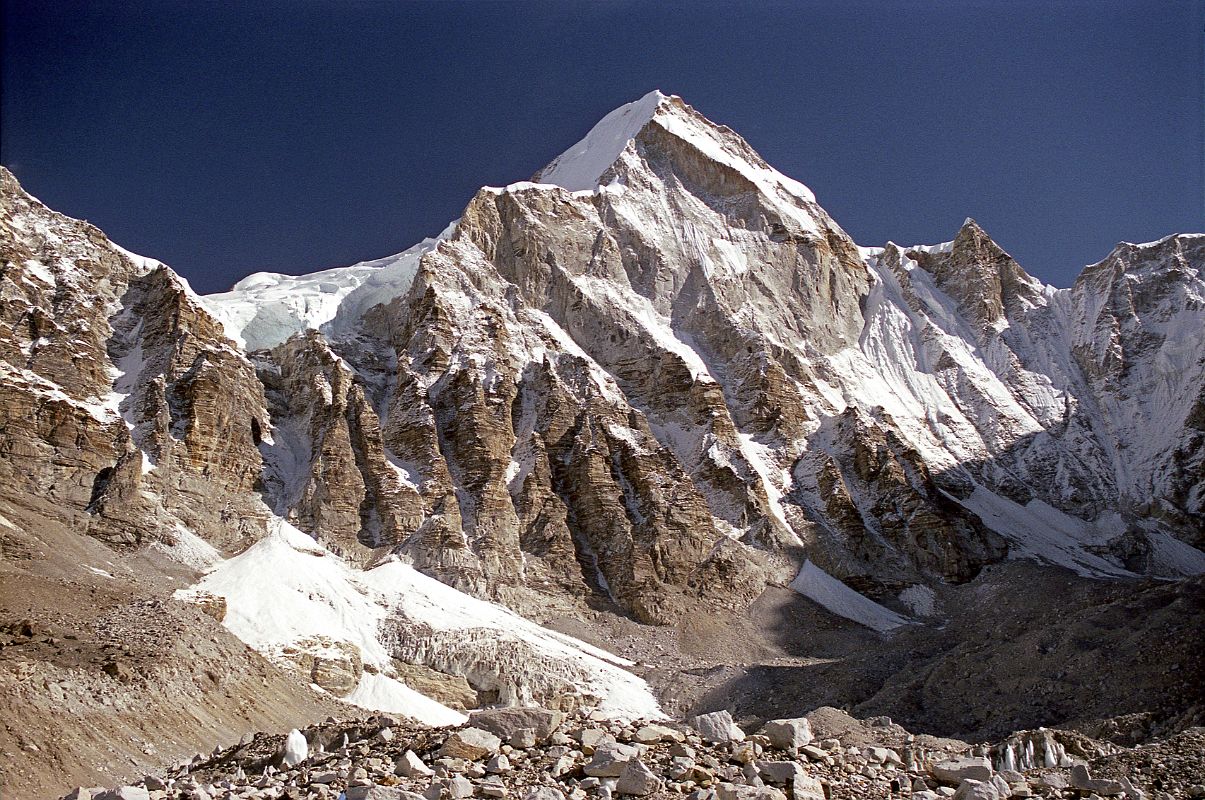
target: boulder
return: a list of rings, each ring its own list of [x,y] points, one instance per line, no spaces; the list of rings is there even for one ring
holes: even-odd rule
[[[395,766],[395,774],[407,777],[429,776],[434,774],[432,770],[426,765],[418,755],[411,750],[407,750],[402,756],[397,759]]]
[[[504,740],[509,740],[524,728],[533,730],[537,742],[544,741],[563,724],[565,717],[563,712],[542,708],[532,707],[530,708],[498,708],[473,711],[470,715],[470,725],[490,732]]]
[[[559,789],[553,786],[544,785],[529,787],[522,796],[522,800],[566,800],[565,794]]]
[[[1072,787],[1081,790],[1107,796],[1113,796],[1122,794],[1126,792],[1125,786],[1119,781],[1107,779],[1093,779],[1086,765],[1080,764],[1071,768],[1070,779]]]
[[[370,786],[350,786],[344,792],[346,800],[423,800],[421,795],[396,787],[377,785]]]
[[[97,800],[149,800],[149,793],[147,789],[143,787],[133,786],[123,786],[118,788],[107,791],[100,795]]]
[[[994,783],[965,778],[961,783],[953,796],[954,800],[1002,800],[1010,795],[1001,795]]]
[[[638,728],[633,737],[636,741],[645,744],[654,744],[663,741],[669,741],[682,742],[685,737],[680,731],[661,725],[651,723]]]
[[[791,784],[792,800],[827,800],[824,785],[816,778],[800,771],[795,777]]]
[[[603,742],[596,750],[591,761],[583,768],[586,775],[596,777],[618,777],[622,775],[627,763],[639,756],[639,747],[621,744],[614,742]]]
[[[452,732],[439,751],[440,756],[466,759],[468,761],[477,761],[492,756],[498,752],[502,744],[501,740],[493,733],[474,727],[469,727]]]
[[[628,761],[615,786],[615,792],[621,795],[628,795],[642,797],[658,791],[662,787],[663,781],[637,758]]]
[[[758,773],[763,780],[779,785],[787,785],[798,775],[803,773],[802,767],[794,761],[758,761],[756,765]]]
[[[710,743],[717,743],[743,741],[745,737],[744,732],[735,724],[731,715],[728,711],[724,710],[697,716],[691,720],[691,725],[697,730],[704,740]]]
[[[793,751],[811,743],[814,738],[811,729],[809,721],[805,718],[797,718],[793,719],[780,719],[767,722],[760,733],[768,738],[772,746],[781,749]]]
[[[788,800],[783,792],[776,788],[765,786],[753,786],[723,782],[716,785],[715,790],[718,800]]]
[[[993,772],[991,762],[985,757],[962,756],[938,762],[930,767],[930,774],[938,781],[955,786],[960,785],[962,781],[968,779],[980,781],[987,781],[991,779]]]

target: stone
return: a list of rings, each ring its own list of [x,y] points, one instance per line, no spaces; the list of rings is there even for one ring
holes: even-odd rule
[[[532,728],[520,728],[509,738],[508,742],[513,748],[528,749],[535,747],[538,743],[538,739],[536,729]]]
[[[123,786],[105,792],[99,796],[98,800],[150,800],[149,793],[146,788],[135,786]]]
[[[66,795],[62,800],[92,800],[93,794],[93,790],[85,787],[78,787]]]
[[[771,746],[784,750],[795,751],[813,741],[813,736],[809,721],[805,718],[771,720],[764,725],[760,733],[770,741]]]
[[[819,779],[799,771],[793,780],[791,786],[791,794],[792,800],[827,800],[824,786]]]
[[[963,779],[953,796],[955,800],[1002,800],[1010,795],[1001,795],[996,786],[989,782],[970,779]]]
[[[442,756],[448,756],[456,758],[462,758],[468,761],[475,761],[492,756],[498,752],[502,744],[501,740],[494,734],[488,731],[473,727],[468,727],[453,732],[444,743],[438,752]]]
[[[802,774],[802,767],[794,761],[757,761],[756,766],[759,775],[765,780],[778,785],[787,785],[798,774]]]
[[[486,771],[492,774],[501,774],[511,771],[511,764],[509,758],[504,754],[499,753],[492,758],[486,765]]]
[[[715,787],[715,792],[718,800],[787,800],[786,795],[777,788],[765,786],[752,786],[722,782]]]
[[[1128,777],[1124,776],[1119,779],[1125,790],[1127,800],[1146,800],[1146,796]]]
[[[565,718],[564,712],[535,707],[528,708],[497,708],[472,711],[469,716],[469,725],[491,732],[503,740],[508,740],[522,729],[533,729],[537,743],[544,741],[563,725]]]
[[[865,749],[864,754],[868,760],[881,764],[903,765],[903,762],[899,754],[891,748],[873,746]]]
[[[636,758],[628,761],[615,786],[615,792],[621,795],[628,795],[642,797],[659,791],[664,782],[655,774],[640,760]]]
[[[605,742],[615,742],[615,737],[609,731],[599,728],[587,728],[576,732],[575,737],[586,754],[592,754],[595,749]]]
[[[648,724],[641,727],[634,733],[633,738],[637,742],[645,744],[653,744],[664,741],[682,742],[685,737],[680,731],[662,725]]]
[[[559,777],[573,770],[576,766],[576,762],[574,758],[567,753],[558,757],[554,763],[548,768],[548,772],[555,777]]]
[[[566,800],[565,794],[559,789],[553,786],[544,785],[529,787],[522,796],[522,800]]]
[[[1125,787],[1120,781],[1108,779],[1095,779],[1091,777],[1088,767],[1082,763],[1072,767],[1070,774],[1071,786],[1081,790],[1107,796],[1113,796],[1125,793]]]
[[[939,781],[956,786],[966,779],[981,781],[989,781],[994,773],[990,761],[987,757],[962,756],[938,762],[930,767],[930,774]]]
[[[453,800],[462,800],[473,796],[475,789],[474,784],[468,779],[463,776],[456,775],[444,782],[444,788]]]
[[[681,757],[693,760],[697,757],[694,748],[682,742],[676,742],[670,746],[669,753],[672,757]]]
[[[308,742],[298,729],[292,729],[286,738],[280,756],[281,761],[285,767],[294,767],[307,759],[308,755]]]
[[[744,740],[745,734],[735,723],[729,711],[724,710],[696,716],[691,720],[691,724],[704,740],[710,743],[738,742]]]
[[[407,750],[397,760],[395,764],[395,774],[407,777],[422,777],[434,775],[433,771],[429,768],[415,752],[411,750]]]
[[[371,785],[367,786],[350,786],[343,792],[347,800],[422,800],[422,796],[399,787],[378,785]]]
[[[592,759],[583,769],[586,775],[597,777],[619,777],[623,772],[627,763],[639,755],[639,750],[636,746],[622,744],[614,742],[605,742],[596,749]]]
[[[820,762],[827,762],[831,760],[830,755],[827,751],[813,745],[806,745],[801,748],[799,752],[810,760]]]

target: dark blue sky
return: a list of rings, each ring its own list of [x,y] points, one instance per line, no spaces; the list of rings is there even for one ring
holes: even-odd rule
[[[285,2],[79,2],[68,0],[4,0],[0,158],[32,193],[60,211],[91,220],[124,247],[169,262],[201,291],[219,291],[253,270],[305,272],[398,252],[455,218],[478,187],[524,179],[578,139],[604,113],[655,88],[680,95],[707,116],[739,131],[776,167],[813,188],[822,204],[862,244],[937,242],[951,237],[966,216],[973,216],[1034,275],[1067,286],[1083,264],[1100,260],[1118,240],[1145,241],[1176,231],[1205,230],[1205,71],[1203,2],[948,2],[719,3]]]

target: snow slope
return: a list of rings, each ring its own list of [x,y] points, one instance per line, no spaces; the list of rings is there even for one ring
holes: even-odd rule
[[[269,535],[238,555],[216,565],[199,583],[181,593],[204,591],[226,598],[227,613],[223,624],[244,642],[271,658],[279,659],[285,647],[303,638],[321,636],[357,646],[364,664],[375,667],[377,674],[366,673],[347,700],[367,708],[402,713],[432,725],[459,724],[466,717],[399,683],[392,665],[391,626],[400,622],[476,638],[479,647],[489,648],[490,643],[524,642],[544,657],[569,664],[583,675],[582,690],[602,698],[601,713],[620,718],[660,717],[658,704],[643,681],[623,668],[631,663],[567,636],[543,628],[502,607],[470,597],[395,560],[367,570],[355,569],[288,523],[274,517]]]

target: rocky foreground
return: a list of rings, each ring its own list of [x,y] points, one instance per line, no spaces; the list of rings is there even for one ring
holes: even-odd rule
[[[684,797],[688,800],[824,800],[909,797],[919,800],[1002,800],[1006,798],[1125,798],[1131,800],[1205,797],[1205,728],[1192,728],[1166,740],[1139,748],[1122,748],[1067,731],[1042,729],[1017,733],[994,745],[971,745],[956,740],[911,734],[884,716],[861,721],[828,706],[801,718],[767,721],[757,734],[746,735],[725,711],[696,716],[689,725],[664,721],[615,722],[536,708],[490,709],[473,713],[467,726],[439,729],[416,726],[406,720],[380,715],[354,721],[334,720],[287,734],[248,734],[238,745],[195,757],[168,774],[114,789],[76,788],[65,800],[214,800],[229,798],[327,798],[343,800],[460,800],[513,797],[519,800],[611,800],[619,796],[642,798]]]

